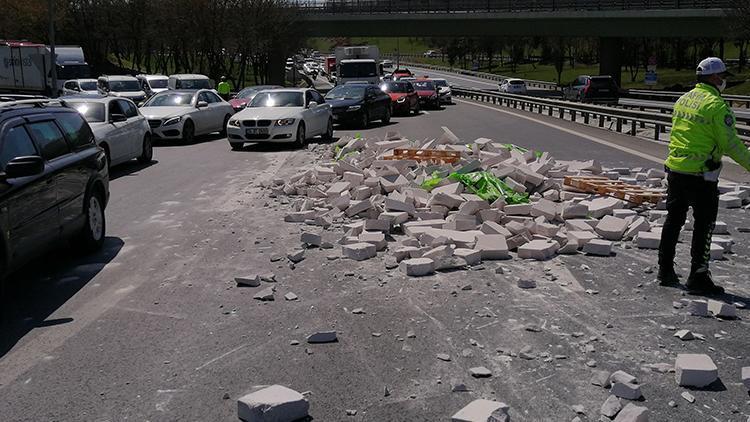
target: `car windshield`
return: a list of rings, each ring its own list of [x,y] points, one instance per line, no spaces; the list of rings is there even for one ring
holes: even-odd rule
[[[152,89],[156,89],[167,88],[168,86],[168,79],[150,79],[152,80],[148,80],[149,85]]]
[[[176,89],[210,89],[210,83],[208,79],[178,79],[176,83]]]
[[[372,77],[377,75],[377,70],[376,66],[374,62],[355,62],[351,63],[342,63],[339,68],[340,77],[345,78]]]
[[[411,83],[417,88],[415,89],[422,90],[435,90],[435,86],[433,82],[431,81],[416,81]]]
[[[192,102],[193,94],[189,93],[163,93],[155,96],[145,103],[144,107],[172,106],[190,106],[191,102]]]
[[[524,85],[525,83],[524,81],[520,80],[512,80],[514,81],[510,81],[509,84],[514,85]]]
[[[303,107],[304,103],[302,92],[277,91],[279,92],[262,92],[255,96],[248,107]]]
[[[447,81],[443,80],[435,80],[434,82],[437,87],[447,87],[448,85]]]
[[[116,92],[136,92],[141,90],[139,82],[136,80],[132,80],[120,81],[114,80],[116,81],[110,81],[109,84],[110,90]]]
[[[601,89],[612,88],[615,84],[613,79],[609,78],[591,78],[591,82],[590,84],[592,88]]]
[[[97,83],[94,81],[87,81],[85,82],[81,82],[79,83],[81,90],[86,91],[96,91],[97,89]]]
[[[264,90],[268,90],[275,89],[283,87],[270,85],[268,86],[257,86],[249,87],[245,88],[238,93],[236,97],[238,99],[244,99],[251,100],[259,92]]]
[[[104,122],[105,120],[105,109],[104,104],[96,102],[73,102],[69,105],[79,112],[84,118],[87,122],[91,123]]]
[[[365,93],[367,86],[365,85],[341,85],[336,87],[327,93],[325,97],[327,99],[337,99],[354,100],[358,100],[364,98]]]
[[[383,91],[393,93],[408,93],[408,82],[390,82],[382,85]]]

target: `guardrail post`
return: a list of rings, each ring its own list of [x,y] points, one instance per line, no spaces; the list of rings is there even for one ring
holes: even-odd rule
[[[584,118],[584,122],[585,124],[589,124],[589,113],[587,112],[585,113],[583,113]]]
[[[559,110],[559,118],[562,119],[564,118],[564,115],[565,111],[563,107],[560,107]]]
[[[574,110],[572,110],[570,111],[571,115],[571,120],[572,122],[576,122],[576,115],[578,113]]]
[[[526,106],[526,102],[525,101],[521,101],[520,103],[521,107],[521,110],[525,111]]]
[[[552,106],[548,106],[548,115],[551,116],[553,115],[553,108]]]
[[[636,136],[637,133],[636,126],[637,123],[635,119],[631,119],[631,134],[632,136]]]
[[[661,125],[657,123],[658,124],[655,124],[653,140],[659,140],[661,131]]]
[[[621,133],[622,131],[622,119],[619,117],[617,117],[616,120],[616,129],[618,133]]]
[[[604,117],[603,115],[599,115],[599,122],[598,126],[600,127],[604,127]]]

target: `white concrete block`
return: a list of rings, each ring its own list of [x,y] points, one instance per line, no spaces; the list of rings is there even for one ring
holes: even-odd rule
[[[718,379],[718,369],[710,357],[704,354],[678,354],[675,363],[675,378],[679,386],[697,387],[699,388],[708,386]]]
[[[343,173],[343,180],[350,183],[351,186],[358,186],[363,184],[364,182],[364,175],[361,173],[348,171]]]
[[[483,234],[476,236],[477,241],[474,249],[481,251],[481,256],[483,260],[492,260],[507,259],[510,257],[508,247],[505,236],[498,234]]]
[[[697,316],[708,316],[708,304],[706,300],[691,300],[687,306],[687,310],[690,315]]]
[[[337,182],[333,183],[325,193],[330,198],[339,197],[343,192],[348,191],[351,187],[351,183],[347,181]]]
[[[620,398],[631,400],[636,400],[642,397],[642,393],[639,385],[632,383],[613,382],[610,391],[610,393]]]
[[[619,199],[608,197],[599,197],[592,200],[589,205],[589,214],[594,218],[601,218],[607,215],[611,215],[614,209],[618,209],[623,207],[622,203]]]
[[[617,241],[621,240],[624,233],[628,226],[628,222],[624,219],[609,215],[605,215],[600,221],[595,228],[596,232],[605,239],[610,240]]]
[[[530,213],[532,217],[544,216],[546,218],[550,221],[554,220],[557,216],[559,211],[558,208],[558,204],[546,199],[542,199],[532,205]]]
[[[546,260],[552,258],[559,249],[560,247],[558,243],[554,241],[540,240],[533,240],[519,247],[518,248],[518,258],[525,259]]]
[[[493,222],[485,221],[481,226],[479,230],[485,234],[499,234],[504,236],[507,238],[513,235],[508,229],[501,225],[497,223]]]
[[[583,218],[587,217],[588,213],[588,206],[578,203],[568,201],[563,203],[561,211],[561,217],[566,220],[578,218]]]
[[[617,415],[614,420],[614,422],[649,422],[649,412],[646,407],[638,406],[632,403],[628,403]]]
[[[317,246],[319,247],[322,243],[322,239],[320,234],[313,233],[309,232],[302,232],[300,242],[312,246]]]
[[[432,190],[432,194],[443,193],[457,195],[463,194],[464,189],[462,184],[457,182],[457,183],[448,184],[446,185],[437,187]]]
[[[465,248],[458,248],[454,250],[453,255],[464,259],[467,265],[476,265],[480,263],[482,258],[482,250],[477,250]]]
[[[742,205],[742,198],[730,193],[719,196],[719,208],[728,209],[740,208]]]
[[[368,243],[361,242],[359,243],[348,244],[342,246],[342,252],[344,256],[358,261],[369,259],[377,255],[377,250],[375,245]]]
[[[478,399],[473,401],[453,415],[451,418],[451,422],[487,422],[494,413],[499,411],[500,412],[506,414],[510,407],[504,403],[482,399]]]
[[[651,230],[651,226],[649,222],[643,217],[638,216],[629,225],[625,233],[624,238],[629,239],[635,237],[638,233]]]
[[[428,205],[441,205],[445,206],[449,209],[456,209],[465,201],[464,198],[459,195],[446,193],[437,193],[433,194],[428,202]]]
[[[610,256],[612,248],[612,242],[610,241],[599,239],[592,239],[583,246],[583,252],[591,255],[602,256]]]
[[[573,231],[568,231],[567,234],[568,241],[576,243],[580,247],[578,248],[582,247],[590,241],[594,239],[598,239],[599,238],[597,234],[593,232],[589,231],[581,231],[575,230]]]
[[[743,367],[741,370],[741,379],[744,386],[747,390],[750,390],[750,366],[746,366],[748,367]]]
[[[717,317],[729,319],[733,319],[737,317],[736,307],[734,305],[725,303],[725,302],[709,299],[707,306],[709,312],[713,315]]]
[[[303,395],[296,391],[280,385],[272,385],[239,398],[237,403],[239,419],[246,422],[290,422],[308,417],[309,407],[309,403]]]
[[[661,233],[647,232],[641,232],[636,235],[635,241],[638,248],[645,249],[658,249],[660,244],[661,237]]]
[[[379,220],[384,220],[388,222],[390,226],[398,225],[407,222],[409,218],[409,214],[406,212],[402,212],[395,211],[391,212],[385,212],[381,213],[378,217]]]
[[[506,215],[511,216],[525,216],[530,215],[532,205],[527,203],[528,204],[523,204],[505,205],[503,209]]]
[[[713,232],[713,234],[718,235],[729,234],[728,227],[728,226],[725,222],[721,221],[716,221]]]
[[[358,237],[358,241],[365,243],[369,243],[374,245],[378,251],[382,250],[386,248],[387,244],[384,233],[380,232],[373,232],[363,231]]]
[[[412,258],[400,262],[399,267],[400,271],[409,276],[423,276],[428,275],[434,273],[435,269],[435,263],[432,259],[424,258]]]

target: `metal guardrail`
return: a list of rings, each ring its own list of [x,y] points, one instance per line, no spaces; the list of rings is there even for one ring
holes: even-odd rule
[[[514,77],[475,71],[460,69],[437,65],[433,65],[413,62],[408,62],[400,61],[400,65],[422,68],[469,76],[496,81],[499,82],[506,79],[514,78]],[[524,79],[527,85],[527,87],[554,90],[558,90],[558,86],[556,83],[552,82]]]
[[[664,100],[675,101],[685,93],[683,92],[665,91],[635,90],[628,90],[628,96],[636,98],[647,99]],[[750,96],[732,95],[728,95],[722,94],[722,97],[728,102],[731,107],[735,107],[735,105],[739,107],[750,108]]]
[[[653,127],[653,140],[660,140],[660,135],[666,132],[672,123],[671,113],[663,113],[621,109],[599,105],[576,103],[560,100],[548,99],[511,94],[489,92],[458,87],[453,87],[452,92],[454,96],[519,109],[524,111],[535,112],[564,119],[568,117],[572,122],[577,122],[580,116],[584,124],[588,124],[592,121],[597,121],[599,127],[605,127],[605,122],[614,122],[616,132],[637,136],[638,130]],[[738,125],[737,129],[740,136],[746,143],[750,143],[750,126]],[[622,130],[629,127],[626,131]]]
[[[437,13],[498,12],[537,12],[574,11],[652,10],[677,9],[727,9],[732,7],[732,0],[542,0],[402,0],[293,0],[289,3],[299,8],[305,13],[324,14],[344,14]]]

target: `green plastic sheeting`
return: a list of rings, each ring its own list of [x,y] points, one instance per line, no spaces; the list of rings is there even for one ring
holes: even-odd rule
[[[470,191],[481,198],[491,203],[502,197],[507,204],[515,204],[528,203],[529,199],[527,194],[520,193],[516,192],[505,183],[491,173],[482,171],[465,174],[451,173],[448,177],[448,179],[462,183]],[[422,183],[421,187],[429,191],[438,186],[443,179],[436,174],[438,173],[433,173],[433,175]]]

